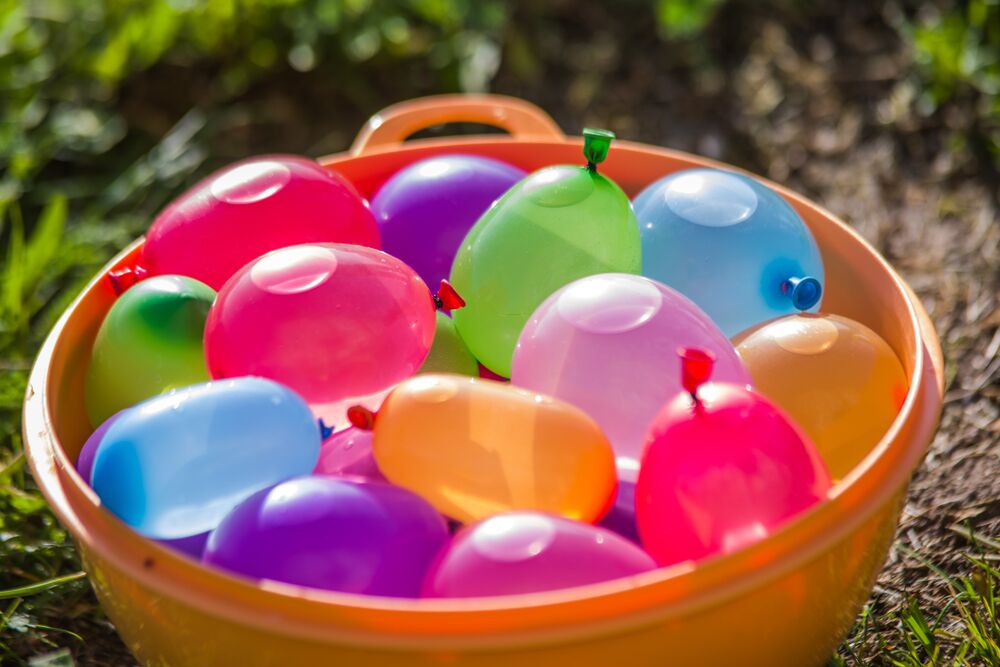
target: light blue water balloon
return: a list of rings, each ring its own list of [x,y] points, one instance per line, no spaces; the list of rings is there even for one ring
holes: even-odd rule
[[[650,185],[635,198],[633,205],[640,226],[643,274],[677,289],[703,309],[729,338],[760,322],[803,310],[818,311],[824,277],[823,265],[818,246],[801,218],[779,194],[752,178],[729,171],[699,168],[672,173]]]
[[[259,490],[298,475],[309,474],[316,465],[320,449],[320,435],[315,418],[304,400],[287,387],[267,379],[244,377],[195,385],[147,400],[122,414],[106,432],[96,452],[92,472],[92,485],[103,505],[135,530],[148,537],[171,540],[193,536],[213,529],[235,505]]]

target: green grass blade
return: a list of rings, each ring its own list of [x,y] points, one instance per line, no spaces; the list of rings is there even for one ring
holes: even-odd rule
[[[29,585],[5,590],[0,590],[0,599],[20,598],[37,594],[56,588],[70,582],[84,578],[87,574],[83,571],[55,578]]]

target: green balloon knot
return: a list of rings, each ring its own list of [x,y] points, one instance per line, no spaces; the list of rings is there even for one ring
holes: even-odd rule
[[[615,134],[608,130],[593,128],[584,128],[583,132],[584,142],[583,152],[587,160],[587,169],[592,172],[596,172],[596,166],[606,159],[611,142],[615,138]]]

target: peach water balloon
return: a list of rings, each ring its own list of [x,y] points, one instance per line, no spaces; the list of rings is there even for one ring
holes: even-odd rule
[[[392,483],[411,489],[425,498],[443,514],[464,523],[514,509],[541,510],[593,523],[609,508],[617,484],[611,446],[597,424],[579,409],[552,398],[493,381],[454,375],[425,374],[401,383],[387,398],[376,416],[359,408],[351,412],[351,420],[360,427],[374,427],[373,451],[380,470]]]
[[[679,346],[697,346],[711,351],[717,360],[716,379],[737,384],[748,384],[751,379],[730,342],[704,312],[678,292],[650,278],[625,274],[600,274],[579,279],[557,290],[534,312],[518,338],[512,366],[511,383],[573,403],[594,418],[613,443],[621,479],[635,480],[648,426],[663,405],[681,391],[680,360],[675,352]]]
[[[451,270],[451,282],[468,303],[467,308],[454,314],[456,326],[473,355],[492,371],[509,378],[512,357],[519,332],[537,307],[556,289],[586,275],[610,272],[640,273],[641,263],[639,231],[629,200],[615,183],[597,172],[597,164],[605,159],[613,134],[604,130],[584,130],[587,166],[553,165],[531,174],[512,188],[478,220],[462,243]]]
[[[99,425],[116,412],[162,392],[208,380],[203,341],[206,318],[216,296],[215,291],[199,281],[183,276],[157,276],[131,288],[114,303],[101,324],[94,342],[86,375],[85,398],[87,413],[93,426]]]
[[[734,342],[759,391],[788,413],[814,442],[835,479],[842,478],[864,458],[885,434],[901,408],[906,396],[908,383],[904,369],[891,347],[871,329],[849,318],[826,313],[792,315],[766,323],[739,335]]]
[[[178,274],[193,277],[218,290],[227,280],[247,263],[272,250],[302,243],[335,242],[380,247],[378,228],[368,205],[348,180],[308,158],[285,155],[256,157],[233,164],[209,176],[176,199],[158,215],[148,231],[139,264],[111,274],[112,283],[119,291],[147,275]]]
[[[491,158],[473,155],[452,154],[435,156],[412,163],[391,176],[372,198],[371,207],[379,226],[384,250],[402,260],[414,269],[428,285],[436,285],[449,274],[454,257],[465,235],[485,211],[512,186],[526,175],[523,170]]]
[[[92,469],[92,485],[104,507],[141,534],[161,541],[192,537],[213,529],[231,508],[256,491],[292,477],[309,473],[315,467],[320,447],[319,429],[306,403],[290,389],[266,379],[245,377],[218,382],[203,383],[153,398],[122,413],[109,428],[98,446]]]
[[[667,404],[656,417],[649,432],[636,489],[636,509],[638,528],[644,547],[662,566],[729,553],[763,539],[784,523],[825,498],[831,482],[822,458],[807,438],[772,402],[746,386],[711,382],[712,356],[704,350],[684,349],[681,379],[686,391]]]
[[[315,476],[293,479],[254,494],[231,511],[210,535],[203,559],[205,563],[256,579],[267,579],[327,590],[398,597],[416,597],[430,562],[450,538],[444,518],[414,493],[388,484],[330,477]]]
[[[650,556],[633,543],[608,530],[558,516],[537,512],[511,512],[493,516],[461,530],[441,553],[428,571],[423,587],[423,597],[456,598],[523,594],[591,584],[630,576],[655,569],[657,565]]]
[[[367,247],[339,244],[307,244],[276,250],[250,263],[228,281],[210,312],[205,333],[205,351],[212,378],[252,375],[277,380],[297,391],[335,430],[346,426],[345,408],[357,401],[376,408],[387,391],[416,372],[430,349],[435,327],[435,299],[419,277],[401,261],[385,253]]]
[[[818,309],[824,277],[823,265],[817,244],[801,218],[781,196],[757,180],[738,173],[716,169],[700,168],[675,172],[648,186],[634,201],[642,240],[643,274],[667,284],[697,303],[729,337],[768,319],[805,310]]]

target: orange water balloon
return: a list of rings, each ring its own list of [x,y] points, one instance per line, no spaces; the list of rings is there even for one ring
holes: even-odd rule
[[[734,339],[734,343],[758,390],[781,407],[806,431],[817,447],[834,479],[841,479],[860,462],[883,436],[898,413],[906,396],[907,378],[900,361],[890,346],[867,326],[838,315],[801,313],[780,318],[742,332]]]
[[[401,383],[384,402],[374,421],[373,451],[380,470],[392,482],[420,494],[445,515],[464,523],[511,510],[540,510],[588,522],[597,521],[609,507],[617,486],[614,457],[609,441],[595,422],[578,408],[552,398],[490,380],[445,374],[426,374]],[[365,415],[352,409],[351,419],[356,425],[365,426]]]

